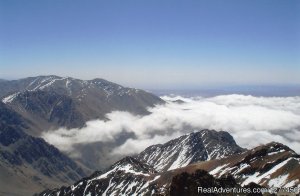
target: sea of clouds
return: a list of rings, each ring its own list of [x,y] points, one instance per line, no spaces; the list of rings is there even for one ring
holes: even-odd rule
[[[116,146],[112,150],[111,154],[126,155],[140,152],[147,147],[154,144],[163,143],[184,134],[194,131],[204,129],[211,129],[227,131],[231,134],[239,145],[246,148],[250,148],[273,141],[280,142],[287,145],[300,154],[300,97],[258,97],[232,94],[234,95],[224,95],[207,98],[199,97],[194,97],[190,98],[177,96],[161,96],[167,103],[163,105],[158,105],[148,110],[152,113],[145,116],[138,116],[127,112],[115,111],[107,114],[108,121],[98,120],[87,122],[87,126],[81,129],[67,129],[63,128],[46,132],[41,136],[48,142],[56,146],[61,150],[72,154],[72,151],[76,151],[75,144],[85,144],[97,142],[113,142],[117,138],[119,134],[124,132],[133,133],[134,137],[127,138],[125,142]]]

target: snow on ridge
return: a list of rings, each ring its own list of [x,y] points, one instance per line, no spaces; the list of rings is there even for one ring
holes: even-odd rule
[[[20,93],[21,92],[17,92],[15,93],[14,93],[2,99],[2,102],[6,104],[9,103],[11,103]]]
[[[284,187],[286,188],[290,187],[294,187],[298,182],[299,184],[299,180],[297,179],[295,180],[293,180],[287,183],[286,183]]]
[[[189,138],[190,137],[186,137],[181,143],[183,144],[182,147],[181,151],[180,151],[178,156],[177,157],[177,158],[168,169],[169,170],[170,170],[186,166],[187,165],[190,163],[193,157],[188,157],[187,155],[190,149],[187,147],[189,147],[187,143]]]
[[[112,83],[104,81],[84,80],[78,80],[78,84],[80,84],[82,89],[88,88],[86,89],[88,89],[97,87],[102,89],[106,95],[107,98],[113,96],[116,92],[118,96],[131,95],[134,93],[137,93],[141,91],[139,89],[129,88],[125,88],[120,85],[116,85]],[[44,90],[52,86],[57,82],[59,81],[63,81],[66,89],[69,95],[73,93],[71,88],[72,84],[76,79],[69,77],[47,76],[42,76],[32,79],[32,80],[24,89],[24,90],[31,91]],[[82,97],[79,98],[82,99]]]
[[[67,77],[63,77],[63,78],[55,76],[49,76],[47,77],[43,77],[45,78],[38,77],[31,82],[26,88],[27,90],[31,91],[42,90],[50,86],[57,81],[62,80],[68,79]],[[38,81],[38,84],[34,87],[34,84],[37,83]],[[35,88],[30,89],[31,86],[32,86]]]
[[[247,185],[252,182],[257,183],[259,184],[262,180],[266,178],[266,179],[270,179],[271,174],[275,173],[276,171],[282,167],[292,159],[294,158],[289,158],[284,161],[283,161],[275,166],[271,169],[265,173],[261,174],[262,173],[257,172],[252,175],[248,176],[243,176],[246,178],[242,184],[242,186]],[[278,187],[277,184],[276,187]]]
[[[56,82],[56,81],[60,81],[68,79],[65,77],[63,78],[59,78],[51,79],[53,78],[48,79],[49,82],[39,87],[38,89],[42,90],[50,86]]]
[[[70,88],[70,83],[71,83],[70,79],[67,78],[66,83],[66,88],[70,89],[68,88]]]
[[[34,79],[26,88],[26,89],[30,89],[28,88],[30,87],[40,78],[38,77]]]
[[[76,186],[75,184],[71,186],[71,190],[74,191],[75,189],[83,184],[83,182],[78,183]]]
[[[225,164],[217,167],[213,170],[209,172],[211,175],[215,176],[221,171],[229,165],[230,164]]]
[[[72,93],[72,91],[70,85],[71,87],[72,81],[68,78],[66,78],[66,82],[65,85],[67,90],[70,96]]]
[[[194,132],[185,134],[166,143],[161,146],[157,145],[153,146],[154,148],[149,149],[144,152],[145,154],[140,155],[141,160],[145,160],[148,164],[153,166],[157,171],[168,170],[184,167],[195,161],[200,160],[204,160],[219,159],[229,156],[231,151],[231,147],[212,144],[209,140],[209,137],[206,137],[208,130],[204,130],[200,131],[194,130]],[[203,144],[203,148],[197,149],[196,150],[195,146],[198,142]],[[204,152],[198,153],[199,150]],[[196,154],[193,153],[194,150]]]
[[[57,79],[53,79],[55,80],[52,80],[49,82],[43,85],[38,88],[40,90],[42,90],[50,86],[54,83],[55,83],[56,80],[59,80]]]
[[[141,172],[134,171],[134,170],[131,164],[128,164],[123,167],[119,167],[118,170],[124,171],[126,173],[130,173],[136,175],[140,175],[149,176],[149,174]]]
[[[43,79],[42,79],[37,86],[32,89],[32,91],[34,91],[40,89],[40,88],[43,84],[44,83],[50,80],[52,80],[52,77],[48,77]]]
[[[141,172],[134,171],[134,170],[131,164],[125,164],[127,165],[123,165],[117,166],[111,170],[110,170],[103,174],[92,179],[91,180],[91,181],[96,180],[102,179],[107,177],[110,174],[117,171],[123,171],[124,173],[128,173],[136,175],[150,176],[148,175],[150,174]]]
[[[268,156],[272,155],[284,152],[287,151],[285,149],[282,149],[279,151],[270,152],[267,154]]]
[[[277,177],[272,179],[268,182],[268,186],[271,187],[281,187],[286,184],[287,180],[288,180],[289,174],[284,174],[286,175],[281,175]]]

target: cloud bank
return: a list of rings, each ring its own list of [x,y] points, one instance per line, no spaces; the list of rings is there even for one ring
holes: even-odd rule
[[[107,114],[108,121],[96,120],[88,122],[86,127],[81,129],[72,129],[68,130],[63,128],[46,132],[41,136],[48,142],[54,145],[63,151],[71,153],[77,150],[73,147],[77,144],[84,144],[96,142],[111,142],[115,141],[119,134],[124,132],[133,133],[134,137],[127,138],[125,142],[116,146],[112,151],[112,156],[117,154],[122,155],[137,153],[149,146],[154,144],[163,143],[169,140],[192,131],[204,129],[211,129],[227,131],[231,134],[239,145],[246,148],[250,148],[273,141],[280,142],[287,145],[293,149],[300,153],[300,97],[259,97],[240,95],[225,95],[207,98],[199,97],[188,98],[177,96],[173,97],[165,96],[161,97],[168,102],[167,104],[149,108],[151,114],[144,116],[138,116],[125,112],[115,111]]]

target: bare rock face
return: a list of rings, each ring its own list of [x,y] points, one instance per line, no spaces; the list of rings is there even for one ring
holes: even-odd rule
[[[206,164],[206,166],[202,165],[202,167],[206,167],[214,176],[219,177],[230,174],[234,176],[236,180],[243,185],[247,185],[253,182],[261,185],[267,187],[289,187],[298,186],[300,183],[300,156],[288,147],[280,143],[273,142],[265,145],[259,146],[251,150],[246,151],[238,155],[234,155],[233,157],[229,157],[219,161],[213,159],[210,163],[216,168],[208,168]]]
[[[110,167],[104,172],[96,172],[92,175],[77,182],[73,185],[68,187],[62,187],[58,189],[44,191],[39,195],[67,195],[71,196],[72,195],[76,196],[85,195],[131,195],[136,194],[138,195],[148,193],[146,194],[150,194],[152,190],[149,189],[149,181],[156,172],[154,169],[147,165],[140,162],[132,157],[125,157],[125,158],[117,162]]]
[[[83,128],[87,121],[99,119],[104,120],[108,120],[106,114],[115,111],[122,111],[129,112],[136,115],[144,115],[149,114],[147,107],[152,107],[157,104],[162,104],[165,102],[158,97],[142,90],[124,87],[120,85],[101,79],[83,80],[67,77],[49,76],[36,76],[13,81],[4,80],[0,80],[0,98],[3,104],[22,117],[23,121],[27,128],[22,130],[24,133],[35,137],[40,137],[45,131],[63,128],[69,129],[74,128]],[[77,144],[76,148],[81,156],[73,157],[78,163],[90,169],[103,169],[114,162],[119,159],[107,160],[109,150],[118,144],[112,143],[96,142],[86,145]],[[125,140],[127,136],[119,136]]]
[[[20,195],[25,195],[32,194],[47,187],[54,187],[60,184],[66,184],[71,183],[85,176],[86,174],[77,164],[53,146],[48,144],[42,139],[33,137],[26,134],[23,130],[27,128],[26,123],[20,115],[13,111],[4,104],[0,102],[0,181],[0,194],[9,195],[13,194]]]
[[[229,133],[223,131],[219,132],[212,130],[203,130],[197,132],[191,133],[180,137],[170,141],[164,144],[154,145],[149,147],[142,152],[137,156],[138,159],[150,165],[158,171],[165,171],[182,167],[196,162],[223,158],[235,154],[240,153],[245,150],[237,145],[232,137]]]
[[[271,143],[254,148],[250,150],[243,149],[237,146],[231,136],[225,132],[217,132],[209,130],[204,130],[199,132],[188,134],[166,143],[167,144],[152,146],[148,148],[135,158],[128,157],[119,161],[103,172],[95,172],[92,176],[83,179],[68,187],[63,187],[51,190],[47,190],[39,194],[44,196],[85,195],[193,195],[199,195],[198,191],[198,187],[239,188],[243,187],[253,191],[253,188],[288,187],[295,187],[300,186],[300,163],[299,155],[287,147],[279,143]],[[169,169],[171,165],[178,160],[178,156],[174,159],[170,159],[166,154],[161,153],[159,159],[155,159],[160,154],[156,152],[170,152],[161,150],[173,147],[175,152],[183,152],[180,148],[185,149],[186,144],[191,144],[187,153],[177,153],[182,155],[182,160],[186,160],[185,157],[195,154],[201,158],[205,158],[212,157],[208,160],[203,160],[187,163],[188,165],[183,165],[177,164],[178,168]],[[209,147],[218,146],[215,148],[205,150],[209,153],[198,153],[197,149],[201,151],[203,147],[207,148]],[[169,163],[164,167],[158,167],[159,171],[155,169],[155,163]],[[251,192],[242,194],[239,195],[259,195]],[[147,163],[151,156],[154,158],[154,162]],[[231,145],[231,148],[223,148],[224,144]],[[224,195],[237,195],[233,193]],[[223,194],[209,194],[212,195],[221,195]],[[154,148],[159,150],[150,150]],[[164,162],[163,159],[169,160]]]

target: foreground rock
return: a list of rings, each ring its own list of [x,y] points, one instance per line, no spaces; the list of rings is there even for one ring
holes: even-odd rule
[[[155,170],[155,164],[150,166],[147,162],[140,158],[146,156],[128,157],[118,162],[103,172],[95,172],[92,176],[83,179],[71,186],[52,190],[47,190],[39,194],[44,196],[83,195],[170,195],[187,194],[196,195],[195,186],[200,186],[235,187],[255,188],[263,187],[267,188],[274,187],[300,187],[300,156],[283,144],[273,142],[268,144],[259,146],[251,150],[246,150],[238,148],[239,152],[227,156],[223,153],[219,152],[222,157],[215,155],[215,159],[193,163],[186,166],[178,165],[178,168],[170,170],[169,167],[158,167],[159,171]],[[203,136],[209,133],[214,133],[214,131],[205,130],[201,132],[183,136],[170,142],[183,141],[191,136],[195,136],[199,134]],[[145,151],[147,151],[147,157],[157,157],[157,150],[152,150],[153,154],[149,154],[149,149],[144,151],[141,155],[145,155]],[[225,141],[221,139],[219,142],[214,141],[214,146],[218,146]],[[186,184],[186,188],[178,186]],[[163,154],[159,160],[163,160]],[[198,149],[202,152],[202,147]],[[197,154],[196,150],[192,153]],[[173,163],[178,159],[174,159]]]

